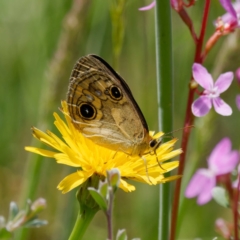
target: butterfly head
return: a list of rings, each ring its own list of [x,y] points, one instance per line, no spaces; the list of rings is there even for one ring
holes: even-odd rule
[[[156,149],[160,146],[162,142],[161,138],[156,138],[158,139],[154,139],[150,140],[149,144],[150,152],[152,152],[152,150],[155,154]]]

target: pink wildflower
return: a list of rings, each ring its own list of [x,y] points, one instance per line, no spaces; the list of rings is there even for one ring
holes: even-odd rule
[[[224,116],[228,116],[232,114],[232,110],[230,106],[227,104],[219,97],[222,92],[226,91],[229,87],[233,79],[233,74],[232,72],[228,72],[220,75],[214,85],[214,83],[212,77],[202,65],[197,63],[194,63],[192,68],[193,72],[193,76],[196,82],[205,89],[200,97],[193,102],[192,107],[192,111],[195,116],[200,117],[201,117],[207,114],[212,107],[212,105],[213,105],[216,112]]]
[[[231,0],[220,0],[220,2],[223,7],[226,11],[226,13],[215,22],[216,27],[222,31],[224,33],[228,33],[235,30],[235,28],[236,28],[240,27],[239,14],[240,16],[240,1],[238,0],[233,4],[232,4]]]
[[[189,183],[184,194],[188,198],[198,197],[197,202],[200,206],[211,200],[212,196],[212,190],[216,185],[216,178],[217,176],[229,173],[233,170],[239,161],[239,153],[235,150],[231,151],[231,142],[229,138],[223,138],[215,147],[211,153],[207,161],[208,163],[208,168],[206,169],[202,168],[197,170],[197,171],[192,178]]]

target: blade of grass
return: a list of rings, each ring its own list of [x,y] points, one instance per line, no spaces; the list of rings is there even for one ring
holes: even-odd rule
[[[171,9],[169,0],[156,0],[155,15],[156,55],[157,82],[158,104],[159,128],[163,131],[167,133],[172,131],[173,119],[173,93],[172,64],[172,44],[171,21]],[[158,239],[168,239],[169,229],[169,211],[171,206],[170,187],[169,183],[165,183],[167,184],[160,185],[159,208],[159,232]]]

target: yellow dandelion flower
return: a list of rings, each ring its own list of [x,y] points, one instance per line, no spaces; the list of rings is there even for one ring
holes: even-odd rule
[[[164,162],[182,153],[181,149],[175,150],[172,149],[177,140],[173,139],[160,145],[156,151],[156,155],[147,154],[142,157],[128,155],[122,152],[117,152],[95,144],[94,142],[85,137],[74,127],[68,114],[66,101],[62,102],[63,112],[66,119],[66,123],[61,119],[57,113],[54,113],[55,121],[54,123],[58,130],[62,134],[62,139],[61,139],[49,130],[45,133],[34,127],[32,128],[34,137],[56,150],[58,152],[32,147],[25,147],[26,150],[46,157],[55,158],[58,164],[63,164],[78,168],[76,172],[65,177],[58,185],[58,189],[65,193],[79,186],[91,177],[95,175],[106,177],[106,171],[114,168],[118,168],[121,174],[120,188],[127,192],[135,191],[135,187],[125,180],[129,179],[153,185],[170,181],[177,178],[179,176],[174,176],[165,178],[163,174],[170,171],[178,166],[178,161]],[[152,137],[157,138],[164,134],[161,132]],[[162,167],[160,167],[156,159],[160,162]]]

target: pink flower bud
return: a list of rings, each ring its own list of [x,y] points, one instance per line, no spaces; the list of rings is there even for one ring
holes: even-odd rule
[[[235,73],[238,84],[240,85],[240,68],[238,68]]]

